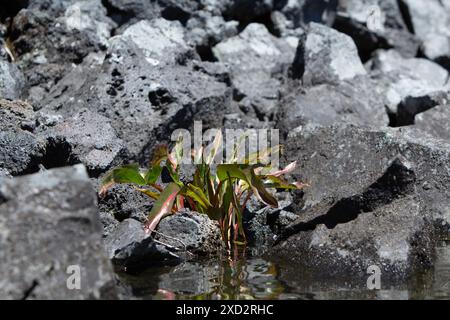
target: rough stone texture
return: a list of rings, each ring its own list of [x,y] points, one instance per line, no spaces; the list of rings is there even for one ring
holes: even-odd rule
[[[157,228],[158,233],[155,238],[174,247],[178,247],[180,251],[186,250],[192,253],[202,255],[213,254],[217,253],[223,248],[223,244],[218,223],[209,219],[206,215],[187,210],[168,216],[161,220]]]
[[[118,220],[121,221],[125,219],[130,218],[143,222],[145,222],[146,218],[152,207],[152,200],[147,196],[137,191],[130,185],[116,185],[109,189],[104,198],[99,199],[99,207],[101,212],[104,212],[114,217]]]
[[[35,116],[32,108],[28,103],[20,101],[9,101],[0,99],[0,168],[7,170],[12,176],[33,172],[37,170],[37,166],[45,151],[44,142],[40,140],[31,132],[35,126]]]
[[[2,61],[0,58],[0,98],[8,99],[12,100],[21,98],[24,96],[25,86],[25,79],[23,75],[15,65],[6,61]]]
[[[165,263],[175,263],[179,261],[179,257],[167,250],[165,246],[156,243],[153,238],[146,234],[142,223],[133,219],[126,219],[119,224],[116,229],[107,236],[104,240],[107,254],[114,264],[121,266],[129,270],[136,270],[150,266]]]
[[[147,160],[152,146],[163,140],[168,141],[174,129],[192,126],[194,120],[202,120],[204,128],[221,126],[223,115],[229,108],[231,92],[225,83],[199,69],[187,60],[185,65],[155,65],[149,62],[141,50],[124,36],[110,38],[110,46],[105,60],[101,65],[68,75],[68,79],[63,79],[61,86],[56,86],[44,102],[43,112],[71,117],[78,110],[85,108],[98,113],[107,118],[129,151],[131,159]]]
[[[338,83],[341,81],[351,79],[359,75],[365,75],[366,71],[358,55],[357,49],[352,39],[346,35],[328,27],[315,23],[310,23],[306,32],[300,40],[292,68],[292,77],[302,79],[304,84],[309,85],[314,85],[324,83]]]
[[[416,58],[404,59],[394,50],[387,51],[378,51],[371,62],[373,70],[381,73],[381,82],[385,83],[385,95],[387,110],[391,115],[391,125],[397,126],[414,124],[414,117],[418,114],[438,105],[447,103],[450,98],[449,94],[450,90],[449,74],[445,69],[434,63],[424,59]]]
[[[125,152],[122,140],[118,138],[115,131],[109,123],[108,119],[88,110],[82,110],[70,118],[52,127],[47,131],[44,134],[47,139],[47,144],[52,145],[65,145],[68,149],[69,157],[68,162],[82,162],[87,168],[91,175],[97,175],[120,163],[121,158]]]
[[[181,24],[177,21],[169,21],[162,18],[149,21],[141,21],[127,28],[123,33],[123,37],[132,41],[141,49],[143,50],[146,60],[152,65],[157,65],[161,63],[175,63],[183,57],[183,56],[188,55],[191,49],[186,45],[184,30]]]
[[[9,180],[3,180],[0,186],[0,197],[3,201],[0,205],[0,241],[2,249],[0,253],[2,263],[0,267],[0,298],[5,299],[88,299],[115,298],[114,277],[111,266],[104,254],[104,249],[101,242],[101,227],[97,213],[95,193],[89,181],[85,168],[80,165],[74,167],[51,170],[46,172]],[[81,272],[81,290],[69,290],[65,284],[68,278],[67,267],[78,264]]]
[[[288,161],[297,160],[300,165],[294,178],[308,182],[311,186],[305,189],[303,211],[296,222],[285,230],[273,252],[315,268],[325,273],[337,272],[362,274],[369,265],[376,264],[390,276],[402,278],[417,270],[428,267],[433,263],[433,247],[436,240],[435,227],[446,232],[450,221],[450,205],[446,192],[450,182],[449,169],[449,145],[441,140],[437,140],[413,130],[378,132],[374,130],[360,129],[350,126],[336,127],[306,129],[296,134],[292,134],[286,144]]]
[[[214,55],[221,62],[228,64],[232,78],[232,82],[238,93],[241,104],[247,104],[254,109],[257,116],[262,119],[266,116],[270,116],[274,109],[280,95],[280,89],[281,82],[276,76],[283,72],[283,69],[293,62],[297,41],[295,38],[279,39],[270,34],[265,25],[253,23],[247,26],[246,29],[237,36],[229,39],[220,43],[213,48]]]
[[[440,138],[446,141],[450,141],[450,125],[449,121],[450,117],[450,104],[435,107],[425,112],[418,114],[415,118],[414,124],[414,128],[424,131],[438,138]]]
[[[447,0],[443,1],[437,0],[424,1],[418,0],[401,0],[404,6],[410,21],[412,31],[414,32],[421,41],[422,49],[425,56],[442,64],[450,69],[450,4]]]
[[[381,48],[394,48],[400,52],[404,57],[416,57],[419,48],[420,42],[414,35],[409,32],[407,24],[402,17],[402,12],[397,0],[344,0],[339,2],[338,10],[336,20],[333,27],[342,32],[347,34],[352,37],[356,44],[361,58],[364,61],[368,60],[374,51]]]
[[[320,124],[321,125],[331,125],[335,123],[351,123],[365,126],[386,127],[389,123],[389,119],[385,111],[384,98],[384,87],[380,86],[377,79],[373,79],[367,76],[362,76],[349,81],[342,82],[338,85],[323,84],[308,88],[293,91],[285,96],[280,104],[277,127],[285,133],[300,126]]]

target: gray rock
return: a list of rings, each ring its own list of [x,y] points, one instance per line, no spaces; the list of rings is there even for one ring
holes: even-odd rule
[[[302,79],[304,84],[309,85],[313,85],[325,83],[338,83],[344,80],[348,80],[360,75],[365,75],[366,71],[360,60],[355,44],[350,37],[333,29],[327,27],[316,23],[310,23],[308,29],[304,36],[300,39],[292,69],[292,76],[298,79]]]
[[[34,92],[40,90],[45,92],[49,91],[58,80],[71,71],[73,63],[78,64],[91,52],[99,51],[105,48],[105,41],[115,24],[111,19],[106,16],[106,11],[103,7],[100,0],[91,0],[87,1],[58,1],[59,5],[54,2],[50,3],[43,1],[39,1],[20,11],[13,20],[10,31],[13,36],[10,40],[14,50],[17,65],[24,73],[29,86]]]
[[[125,152],[124,146],[122,140],[118,138],[115,131],[109,123],[108,119],[88,110],[82,110],[72,117],[52,127],[43,133],[49,144],[55,143],[66,144],[70,150],[71,161],[80,161],[86,166],[91,175],[98,175],[112,167],[119,164]]]
[[[79,110],[86,108],[107,118],[130,153],[130,158],[146,162],[154,145],[161,141],[168,141],[174,129],[192,127],[194,120],[202,120],[204,128],[221,126],[223,120],[223,116],[229,109],[231,94],[227,84],[208,74],[187,60],[184,65],[172,64],[155,65],[149,62],[143,52],[125,36],[117,36],[110,39],[110,45],[106,58],[101,65],[96,65],[70,74],[57,85],[42,103],[42,112],[61,115],[65,118],[71,117]],[[167,56],[171,56],[168,50]]]
[[[237,91],[242,104],[246,103],[252,106],[259,117],[269,116],[273,113],[279,97],[281,83],[277,76],[281,74],[286,67],[291,64],[294,58],[297,39],[293,38],[279,39],[270,34],[266,27],[261,24],[252,23],[246,27],[246,29],[237,36],[224,41],[220,43],[213,48],[214,55],[220,62],[228,64],[232,77],[232,82]]]
[[[183,27],[178,21],[169,21],[161,18],[148,21],[144,20],[130,26],[123,33],[123,38],[128,39],[134,42],[138,48],[143,50],[146,60],[152,65],[158,65],[162,63],[175,63],[179,60],[181,60],[184,55],[188,55],[191,49],[187,45],[185,41],[185,35]]]
[[[342,82],[338,85],[333,85],[325,84],[303,89],[295,89],[284,97],[280,104],[280,108],[277,118],[277,127],[281,130],[286,133],[300,126],[320,124],[318,125],[331,125],[335,123],[352,123],[366,126],[381,127],[386,127],[389,123],[389,119],[385,111],[384,98],[384,88],[380,86],[377,79],[373,79],[367,76],[360,77]]]
[[[413,0],[402,0],[405,12],[410,19],[411,29],[421,41],[422,50],[424,55],[428,58],[436,61],[449,68],[450,64],[450,3],[447,1],[433,0],[429,1]]]
[[[33,172],[37,171],[37,166],[38,162],[43,156],[45,152],[45,143],[29,131],[33,131],[35,126],[35,115],[32,108],[28,103],[20,101],[9,101],[0,99],[0,124],[1,128],[0,135],[0,168],[9,171],[10,174],[14,176]]]
[[[333,27],[342,32],[347,34],[352,37],[356,44],[360,55],[363,61],[368,60],[374,51],[381,48],[394,48],[406,57],[416,57],[419,48],[420,42],[414,35],[409,32],[407,24],[403,20],[401,10],[397,0],[345,0],[339,2],[336,20]]]
[[[111,188],[105,196],[99,200],[99,208],[101,212],[104,212],[118,220],[121,221],[128,218],[132,218],[141,222],[145,222],[152,207],[152,200],[147,196],[135,190],[133,186],[129,185],[116,185]]]
[[[152,237],[146,234],[144,230],[144,225],[139,221],[132,219],[126,219],[119,224],[116,229],[107,236],[104,241],[108,256],[114,264],[126,268],[126,270],[138,270],[153,265],[172,263],[176,263],[180,260],[178,256],[172,253],[163,245],[157,244]]]
[[[97,213],[95,193],[89,181],[85,168],[81,164],[73,167],[51,170],[41,173],[3,181],[0,187],[2,201],[0,208],[2,215],[0,219],[0,241],[2,249],[0,255],[3,262],[0,267],[1,280],[0,295],[3,299],[107,299],[116,298],[113,269],[104,253],[104,248],[101,241],[101,227]],[[70,290],[67,286],[68,277],[73,273],[67,271],[70,266],[79,266],[81,274],[80,290]]]
[[[393,50],[388,51],[378,51],[371,62],[373,70],[381,73],[380,80],[386,84],[385,91],[385,97],[387,110],[391,115],[391,125],[396,126],[409,125],[414,123],[414,117],[418,114],[438,105],[448,103],[450,89],[449,74],[444,68],[428,60],[417,58],[404,59],[400,54]]]
[[[200,255],[217,254],[223,247],[223,243],[221,239],[221,235],[218,223],[209,219],[207,215],[189,211],[190,210],[185,210],[169,216],[161,220],[157,228],[157,232],[156,239],[175,247],[182,251],[186,250],[192,253]]]
[[[298,220],[285,230],[277,245],[272,252],[315,268],[325,274],[352,274],[363,276],[368,266],[378,265],[387,277],[405,277],[418,270],[431,267],[434,257],[434,247],[438,232],[447,231],[450,220],[450,203],[446,194],[450,181],[449,170],[449,145],[413,130],[388,130],[384,132],[357,128],[351,126],[341,127],[336,126],[302,130],[296,134],[292,134],[286,144],[288,162],[296,159],[299,163],[298,174],[294,174],[295,178],[309,183],[302,200],[305,204]]]
[[[338,1],[336,0],[284,0],[275,0],[275,9],[279,10],[279,12],[283,14],[289,22],[288,29],[294,29],[307,26],[307,24],[312,22],[324,24],[330,26],[333,24],[335,18]]]
[[[414,123],[414,128],[424,131],[438,138],[448,141],[450,141],[450,104],[435,107],[425,112],[419,114],[415,116]]]
[[[11,100],[23,98],[26,88],[24,74],[18,69],[16,65],[0,59],[0,98],[8,99]]]

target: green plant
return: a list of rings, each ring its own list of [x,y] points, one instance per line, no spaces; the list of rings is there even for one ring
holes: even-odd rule
[[[210,218],[219,221],[223,239],[229,246],[231,242],[239,244],[247,242],[243,227],[243,213],[250,196],[254,195],[265,204],[272,207],[278,207],[277,199],[266,189],[271,188],[289,190],[302,188],[305,184],[299,183],[290,183],[283,179],[282,175],[293,171],[296,166],[295,161],[282,170],[270,172],[268,165],[263,165],[272,154],[281,150],[279,146],[271,148],[249,155],[243,164],[236,164],[239,143],[235,143],[230,164],[224,164],[212,165],[221,144],[222,136],[218,134],[212,144],[210,151],[206,155],[203,147],[199,150],[192,150],[190,156],[196,165],[196,169],[192,181],[181,181],[179,171],[183,156],[182,139],[178,140],[171,153],[166,145],[161,145],[155,148],[149,168],[142,172],[137,164],[129,164],[112,169],[102,180],[100,195],[104,195],[110,187],[116,184],[133,184],[136,190],[155,200],[144,229],[151,234],[162,218],[186,207],[201,213],[207,214]],[[164,188],[158,181],[164,169],[168,171],[172,180]]]

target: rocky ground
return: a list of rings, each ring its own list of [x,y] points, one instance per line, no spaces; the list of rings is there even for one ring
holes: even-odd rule
[[[309,267],[326,277],[346,274],[365,275],[367,267],[375,264],[393,278],[404,278],[416,271],[433,266],[435,242],[448,232],[450,224],[450,0],[36,0],[21,0],[0,4],[0,298],[118,298],[112,264],[129,269],[156,264],[175,264],[194,255],[214,255],[222,246],[216,223],[196,213],[186,212],[164,219],[159,226],[161,233],[184,240],[181,244],[172,238],[146,238],[141,227],[152,204],[127,186],[115,186],[105,198],[97,199],[98,179],[113,166],[130,162],[146,164],[154,145],[168,141],[174,128],[191,128],[195,120],[202,120],[204,128],[279,128],[286,148],[282,162],[298,161],[299,166],[293,176],[311,185],[302,192],[279,193],[280,208],[273,210],[249,203],[245,223],[254,251]],[[66,268],[71,265],[81,265],[82,290],[66,289]]]

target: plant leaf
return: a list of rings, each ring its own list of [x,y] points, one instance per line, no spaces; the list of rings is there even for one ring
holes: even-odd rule
[[[162,161],[167,160],[169,152],[168,150],[168,146],[164,144],[160,144],[155,147],[153,151],[151,163],[152,166],[160,165]]]
[[[209,153],[206,158],[205,162],[207,165],[211,165],[213,163],[215,156],[216,158],[217,153],[219,150],[222,143],[222,131],[220,130],[218,130],[213,142]]]
[[[247,177],[247,181],[256,197],[261,201],[267,205],[274,207],[278,207],[278,203],[276,199],[267,191],[265,186],[261,179],[255,174],[253,169],[250,169],[245,172]]]
[[[159,165],[155,165],[151,167],[150,167],[147,172],[144,179],[147,185],[155,184],[160,176],[162,172],[163,169],[164,168]]]
[[[109,188],[115,184],[124,183],[130,183],[140,185],[145,185],[146,181],[140,172],[138,164],[130,164],[126,165],[112,169],[109,173],[106,174],[101,183],[101,188],[99,194],[104,195]]]
[[[148,216],[148,219],[145,225],[145,229],[146,233],[152,233],[162,218],[167,215],[170,214],[175,200],[181,188],[175,183],[170,183],[164,190],[161,194],[158,199],[154,204],[152,209]]]
[[[297,165],[297,164],[296,160],[288,165],[283,169],[275,172],[270,173],[271,176],[279,177],[279,176],[290,173],[290,172],[294,171]]]

